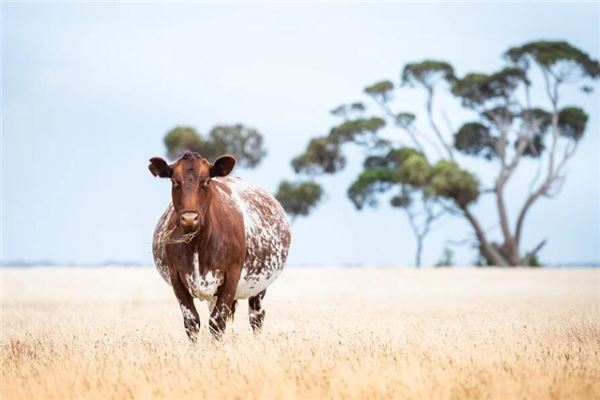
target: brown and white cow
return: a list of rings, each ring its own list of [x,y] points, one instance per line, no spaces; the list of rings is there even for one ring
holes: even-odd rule
[[[283,209],[274,197],[265,191],[240,179],[228,176],[237,161],[229,155],[221,156],[212,164],[197,153],[188,152],[171,165],[161,158],[157,157],[150,159],[149,171],[155,176],[172,179],[172,200],[156,226],[153,239],[153,255],[156,266],[163,279],[172,286],[180,305],[186,331],[191,340],[195,338],[200,328],[200,319],[192,299],[197,298],[208,302],[210,313],[209,327],[214,336],[220,337],[225,330],[226,320],[233,317],[238,299],[249,299],[249,318],[251,326],[256,333],[261,329],[265,314],[260,305],[267,288],[280,274],[286,262],[291,238],[289,224]]]

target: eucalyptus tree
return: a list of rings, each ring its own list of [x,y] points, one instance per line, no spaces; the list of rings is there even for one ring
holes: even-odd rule
[[[311,175],[334,174],[344,168],[347,162],[343,147],[350,143],[361,146],[366,152],[362,171],[348,189],[348,196],[357,209],[377,205],[377,199],[391,191],[390,204],[405,211],[417,240],[417,265],[423,241],[435,220],[445,213],[462,217],[472,228],[481,257],[490,265],[510,266],[536,264],[536,255],[546,241],[526,250],[522,249],[524,224],[528,213],[540,198],[556,196],[566,178],[566,165],[576,152],[586,129],[588,114],[580,107],[561,104],[564,86],[597,79],[600,75],[600,64],[586,53],[564,41],[536,41],[508,49],[504,55],[506,63],[497,71],[490,73],[470,72],[460,77],[449,63],[437,59],[405,64],[397,81],[382,80],[366,87],[364,92],[374,103],[378,112],[369,116],[367,106],[360,101],[338,107],[333,112],[343,118],[343,123],[333,127],[327,135],[311,139],[305,151],[291,161],[296,173]],[[522,202],[516,215],[509,216],[506,195],[507,185],[521,166],[533,163],[535,172],[528,188],[519,188],[522,198],[509,200]],[[485,194],[493,195],[500,237],[493,240],[472,207]],[[449,94],[474,117],[461,123],[459,129],[452,129],[452,122],[437,100],[443,91]],[[420,122],[417,117],[418,110],[397,110],[394,99],[397,94],[407,88],[421,89],[425,96]],[[488,185],[477,174],[465,168],[467,158],[481,159],[481,168],[490,170],[495,177]],[[544,96],[534,96],[534,86],[543,88]],[[583,94],[592,93],[592,86],[581,86]]]

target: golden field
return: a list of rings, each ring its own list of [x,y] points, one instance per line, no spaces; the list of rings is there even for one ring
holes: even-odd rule
[[[197,344],[188,343],[176,299],[169,288],[152,268],[2,268],[1,399],[132,398],[249,399],[253,398],[456,399],[482,398],[501,399],[600,399],[600,270],[588,269],[359,269],[325,268],[288,269],[268,291],[264,303],[267,315],[262,335],[254,337],[248,325],[246,301],[239,303],[236,317],[221,342],[213,342],[207,330],[207,308],[199,303],[203,332]]]

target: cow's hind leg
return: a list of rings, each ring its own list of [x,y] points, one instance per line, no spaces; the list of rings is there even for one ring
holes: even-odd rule
[[[265,310],[263,310],[261,302],[265,295],[266,289],[254,296],[249,298],[249,321],[254,333],[258,333],[261,331],[265,315]]]

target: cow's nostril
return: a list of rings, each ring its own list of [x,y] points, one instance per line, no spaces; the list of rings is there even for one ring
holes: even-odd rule
[[[181,223],[185,225],[196,225],[198,222],[198,213],[194,212],[183,212],[181,216]]]

